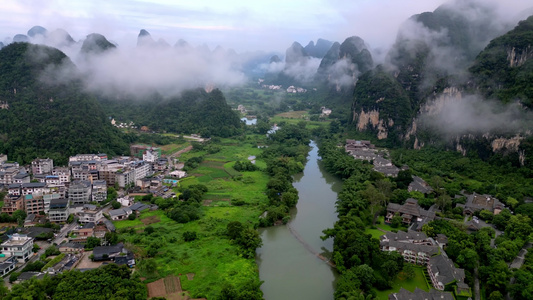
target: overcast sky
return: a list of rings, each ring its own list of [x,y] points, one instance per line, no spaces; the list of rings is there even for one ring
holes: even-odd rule
[[[205,43],[212,49],[218,45],[228,48],[233,48],[239,52],[250,50],[266,50],[283,51],[294,41],[298,41],[305,46],[309,41],[319,38],[342,42],[347,36],[358,35],[373,47],[387,47],[394,41],[399,25],[412,15],[427,11],[432,11],[446,1],[442,0],[253,0],[249,1],[227,0],[115,0],[111,1],[95,0],[2,0],[0,7],[0,41],[20,33],[26,34],[28,29],[35,25],[40,25],[50,30],[62,28],[68,31],[75,40],[82,40],[88,33],[98,32],[120,45],[134,46],[140,29],[147,29],[155,40],[162,38],[173,46],[180,37],[195,46]],[[506,6],[525,6],[530,0],[505,1]]]

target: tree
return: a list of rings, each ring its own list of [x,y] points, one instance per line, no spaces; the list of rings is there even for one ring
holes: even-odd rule
[[[193,231],[185,231],[182,235],[183,238],[185,242],[193,241],[193,240],[197,239],[197,233]]]
[[[146,233],[148,235],[152,234],[155,230],[152,226],[147,226],[146,228],[145,226],[144,233]]]
[[[376,222],[375,221],[376,216],[379,211],[381,207],[383,207],[386,201],[386,197],[376,189],[373,185],[369,184],[366,189],[367,190],[362,191],[362,196],[366,199],[367,199],[370,204],[370,208],[372,219],[372,223]]]
[[[227,224],[226,234],[231,238],[229,239],[236,239],[240,236],[242,231],[243,231],[244,227],[242,223],[238,221],[233,221]]]
[[[375,280],[374,273],[373,269],[369,266],[365,264],[358,266],[354,268],[354,273],[361,283],[361,286],[363,290],[368,291],[371,289],[373,284]]]
[[[451,208],[452,200],[450,196],[445,193],[444,193],[440,195],[435,199],[435,201],[436,205],[444,212]]]
[[[113,209],[117,209],[121,208],[122,205],[117,201],[112,201],[111,204]]]
[[[416,275],[415,269],[414,269],[413,265],[406,263],[405,265],[404,263],[403,271],[408,279],[411,279],[415,277]]]
[[[398,215],[396,215],[392,218],[391,223],[391,227],[393,228],[397,228],[401,226],[403,221],[402,217]]]
[[[15,220],[19,225],[23,225],[24,223],[24,221],[27,216],[26,212],[22,210],[16,210],[12,215],[13,220]]]
[[[241,234],[237,240],[238,244],[243,248],[243,253],[245,257],[250,258],[254,257],[256,249],[262,245],[262,241],[256,229],[250,228],[245,228],[241,233]]]
[[[101,244],[101,240],[99,238],[93,237],[88,237],[86,242],[85,249],[92,249],[97,246],[100,246]]]

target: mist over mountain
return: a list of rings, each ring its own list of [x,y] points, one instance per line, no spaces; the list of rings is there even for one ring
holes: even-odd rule
[[[0,100],[4,105],[0,112],[0,152],[8,154],[11,159],[26,163],[37,157],[49,157],[64,163],[69,155],[90,152],[107,152],[109,155],[127,153],[127,146],[119,132],[111,126],[95,98],[84,91],[83,83],[76,78],[77,68],[65,54],[55,48],[25,43],[13,43],[0,50]],[[73,76],[61,78],[68,73]]]
[[[323,58],[332,46],[334,42],[329,41],[321,38],[319,38],[315,45],[314,41],[310,41],[304,48],[307,54],[314,57],[319,58]]]
[[[532,32],[529,22],[524,21],[514,30],[504,35],[512,26],[508,19],[498,18],[496,7],[489,2],[471,1],[452,1],[441,6],[434,11],[416,15],[407,20],[399,30],[396,42],[389,52],[385,63],[374,70],[361,76],[355,87],[352,109],[352,122],[359,130],[372,132],[380,139],[387,139],[391,142],[417,148],[429,144],[447,144],[465,153],[480,143],[488,144],[483,151],[504,151],[513,145],[515,153],[529,143],[526,139],[531,133],[532,125],[529,121],[533,116],[525,107],[531,106],[529,94],[532,70],[529,66],[531,40],[529,36]],[[511,101],[520,101],[518,106]]]

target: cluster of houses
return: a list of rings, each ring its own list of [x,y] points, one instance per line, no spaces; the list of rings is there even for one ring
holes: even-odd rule
[[[138,127],[134,124],[135,123],[130,121],[129,123],[121,122],[117,122],[113,117],[111,120],[111,124],[116,127],[119,128],[130,128],[135,129]]]
[[[355,158],[355,159],[368,161],[373,162],[374,170],[385,175],[385,176],[396,177],[400,170],[398,167],[394,166],[390,160],[385,158],[386,151],[384,150],[378,151],[375,147],[370,141],[364,140],[359,140],[347,139],[345,146],[345,151]]]
[[[442,235],[438,235],[436,239],[430,238],[423,232],[409,230],[408,232],[398,231],[397,233],[389,232],[381,236],[380,247],[382,251],[395,251],[401,254],[405,261],[409,263],[425,266],[431,283],[434,289],[438,291],[451,290],[460,295],[471,294],[470,288],[465,282],[465,273],[463,269],[456,268],[452,260],[448,258],[444,250],[447,242],[446,236]],[[403,300],[401,299],[413,299],[410,295],[408,291],[401,291],[398,293],[390,295],[389,299]],[[450,293],[443,292],[439,294],[438,292],[431,292],[435,295],[445,295],[454,299]]]
[[[8,193],[5,197],[1,212],[11,215],[18,210],[24,210],[28,216],[46,214],[51,222],[64,222],[73,211],[79,210],[87,204],[92,203],[99,203],[106,200],[108,187],[116,186],[120,188],[135,187],[152,192],[162,188],[162,179],[158,177],[150,177],[155,172],[168,170],[168,160],[161,157],[161,150],[145,145],[132,145],[131,150],[131,156],[120,156],[109,160],[105,154],[80,154],[70,157],[68,166],[64,167],[54,166],[53,159],[35,159],[28,168],[15,163],[7,162],[7,155],[0,155],[0,187],[6,189]],[[180,178],[187,174],[178,170],[174,176]]]
[[[301,88],[302,87],[297,87],[290,85],[292,86],[289,86],[286,90],[287,93],[303,93],[307,92],[307,89]]]
[[[439,234],[434,238],[429,237],[421,231],[424,225],[439,218],[436,213],[440,212],[435,204],[428,209],[421,207],[416,199],[409,198],[403,204],[389,203],[386,208],[385,223],[391,223],[394,217],[400,217],[403,225],[408,228],[408,232],[400,231],[396,233],[388,232],[380,237],[380,247],[382,251],[395,251],[401,254],[406,262],[418,265],[425,266],[428,276],[428,280],[434,288],[428,292],[418,289],[413,292],[402,289],[398,292],[389,295],[389,300],[440,299],[455,299],[454,295],[471,295],[471,289],[465,282],[465,273],[463,269],[456,268],[452,260],[447,257],[445,250],[447,239],[446,235]],[[346,140],[345,151],[357,159],[373,162],[374,170],[387,176],[396,177],[400,169],[392,164],[390,160],[384,158],[384,150],[379,151],[368,141]],[[474,194],[462,194],[467,197],[465,204],[459,204],[455,206],[461,208],[464,216],[468,217],[481,210],[485,210],[497,215],[505,208],[504,204],[492,196],[473,193]],[[417,176],[413,176],[408,188],[409,193],[415,191],[425,194],[431,194],[434,190],[423,179]],[[464,223],[468,231],[477,231],[488,224],[482,224],[474,217],[472,220]]]

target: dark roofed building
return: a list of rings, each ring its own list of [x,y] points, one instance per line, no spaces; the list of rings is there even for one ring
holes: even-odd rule
[[[482,210],[486,210],[493,213],[495,215],[499,214],[505,207],[499,200],[495,198],[490,195],[480,195],[475,193],[467,197],[467,202],[465,203],[463,213],[466,215],[472,215],[476,212]]]
[[[440,290],[444,290],[446,286],[452,284],[457,283],[461,284],[462,289],[466,288],[469,289],[467,285],[464,282],[465,277],[465,273],[463,269],[456,268],[452,260],[447,257],[443,255],[438,255],[430,258],[427,266],[427,270],[430,278],[435,289]]]
[[[439,247],[423,233],[409,230],[408,232],[398,231],[398,233],[388,232],[384,235],[380,237],[380,247],[382,251],[395,251],[401,254],[405,261],[415,264],[424,265],[428,263],[430,257],[439,253]]]
[[[453,294],[449,292],[445,292],[439,291],[432,289],[428,292],[422,290],[418,288],[411,292],[403,288],[401,288],[397,293],[393,293],[388,296],[388,300],[454,300]]]
[[[394,203],[389,203],[387,206],[387,214],[385,218],[385,221],[390,223],[395,215],[399,215],[402,219],[402,222],[407,225],[410,225],[416,222],[417,224],[416,229],[420,230],[422,225],[428,222],[433,220],[435,217],[435,212],[426,210],[420,207],[417,200],[409,197],[403,205],[401,205]]]
[[[409,192],[413,191],[417,191],[426,194],[433,192],[433,189],[421,178],[417,176],[412,176],[413,180],[410,184],[409,183],[408,190]]]
[[[133,212],[141,212],[141,211],[150,209],[150,206],[142,203],[141,202],[137,202],[129,207]]]
[[[127,250],[124,249],[123,243],[118,243],[117,245],[109,246],[98,246],[93,249],[93,256],[94,261],[111,260],[120,255],[120,253],[127,253]]]

